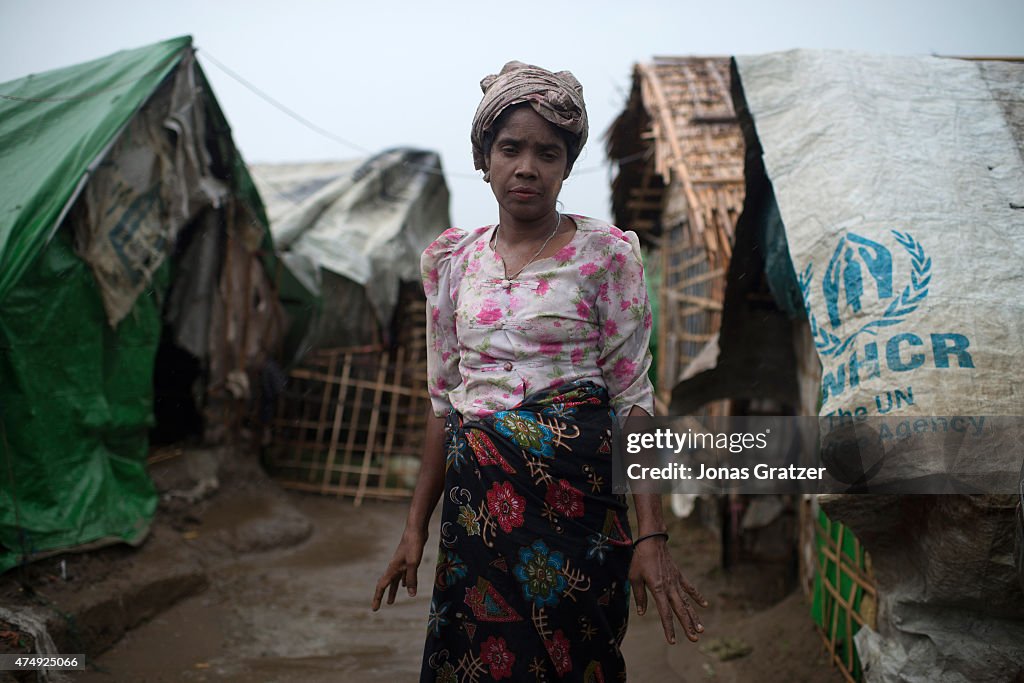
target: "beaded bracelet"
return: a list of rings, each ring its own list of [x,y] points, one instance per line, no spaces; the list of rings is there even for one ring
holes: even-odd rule
[[[670,538],[667,532],[655,532],[653,533],[647,534],[633,540],[633,547],[635,548],[637,544],[645,540],[656,537],[663,537],[666,541]]]

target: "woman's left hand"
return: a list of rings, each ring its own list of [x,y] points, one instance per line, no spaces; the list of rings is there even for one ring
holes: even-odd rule
[[[681,572],[669,554],[665,538],[650,538],[635,547],[629,575],[630,582],[639,615],[643,615],[647,608],[647,589],[651,591],[660,616],[667,641],[671,644],[676,643],[674,616],[683,627],[689,640],[696,642],[704,628],[691,603],[690,598],[703,608],[709,604]]]

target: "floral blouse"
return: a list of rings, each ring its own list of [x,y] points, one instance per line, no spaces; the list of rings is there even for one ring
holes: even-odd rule
[[[535,260],[514,280],[506,280],[502,260],[489,244],[495,226],[487,226],[468,232],[454,228],[447,230],[424,251],[420,262],[427,303],[428,386],[434,413],[441,417],[453,407],[463,415],[478,418],[516,406],[531,393],[578,380],[589,380],[607,389],[616,413],[624,416],[635,404],[653,415],[653,389],[647,375],[651,360],[649,341],[652,322],[637,237],[604,222],[572,214],[578,229],[570,242],[552,257]]]

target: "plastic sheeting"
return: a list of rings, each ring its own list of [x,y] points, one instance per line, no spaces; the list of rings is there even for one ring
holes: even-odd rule
[[[186,54],[192,38],[181,37],[143,48],[120,52],[102,59],[0,84],[0,142],[0,214],[0,302],[47,244],[83,183],[87,173],[98,161],[124,125]]]
[[[736,58],[744,95],[762,146],[765,168],[774,188],[792,260],[803,291],[823,369],[823,416],[841,409],[871,414],[905,411],[929,415],[1024,413],[1024,379],[1015,368],[1024,340],[1024,218],[1024,194],[1024,165],[1010,127],[977,62],[927,57],[893,57],[805,51]],[[1024,98],[1024,66],[1016,65],[1017,82],[1016,99]]]
[[[62,229],[11,290],[0,307],[0,424],[5,474],[0,483],[0,571],[53,550],[110,541],[140,542],[145,536],[158,500],[144,463],[148,442],[147,431],[152,421],[153,365],[161,330],[159,292],[165,291],[171,274],[166,262],[152,274],[151,292],[138,298],[129,316],[114,330],[109,327],[91,268],[74,253],[70,232]]]
[[[82,193],[81,208],[87,215],[75,223],[79,253],[92,267],[102,295],[109,322],[114,327],[130,311],[138,295],[148,287],[151,275],[169,254],[181,231],[205,207],[219,208],[229,193],[228,187],[212,175],[210,154],[200,140],[206,130],[205,113],[193,55],[187,51],[174,75],[171,87],[160,88],[137,115],[130,120],[100,168],[96,169]]]
[[[745,124],[754,128],[785,231],[777,237],[786,241],[823,370],[821,415],[1019,415],[1024,413],[1024,382],[1018,368],[1024,333],[1024,169],[1021,139],[1024,104],[1024,64],[975,62],[927,57],[896,57],[804,50],[735,58]],[[821,503],[830,517],[850,526],[873,557],[880,599],[878,632],[864,629],[856,636],[866,680],[1008,681],[1024,669],[1024,598],[1008,560],[1012,547],[1012,504],[999,497],[925,497],[882,504],[870,497],[837,496]],[[1020,469],[1020,453],[990,453],[1014,473]],[[786,282],[775,282],[773,292],[786,292]]]
[[[302,349],[375,343],[387,338],[402,282],[419,282],[419,256],[434,238],[449,227],[449,195],[437,153],[398,147],[359,162],[253,165],[252,174],[268,207],[275,243],[289,267],[309,288],[318,287],[324,301],[322,318],[312,327]]]
[[[154,365],[166,323],[176,344],[203,362],[207,415],[220,418],[228,400],[229,375],[250,386],[283,331],[284,317],[269,272],[291,287],[294,303],[306,305],[300,288],[277,269],[260,200],[227,132],[228,127],[191,53],[191,39],[186,37],[2,85],[0,92],[17,97],[0,101],[0,168],[8,184],[0,205],[0,469],[0,571],[47,554],[117,542],[139,543],[144,539],[158,499],[145,467],[149,430],[154,424]]]
[[[131,314],[116,330],[110,328],[91,268],[77,256],[71,231],[56,232],[87,181],[135,113],[189,52],[190,38],[183,38],[0,85],[7,98],[0,100],[0,172],[5,189],[0,201],[0,441],[6,475],[0,482],[0,567],[3,571],[23,559],[63,548],[121,540],[136,544],[144,537],[156,505],[156,493],[144,467],[148,427],[152,419],[152,368],[161,330],[159,294],[169,281],[169,267],[157,261],[149,272],[149,292],[135,299]]]

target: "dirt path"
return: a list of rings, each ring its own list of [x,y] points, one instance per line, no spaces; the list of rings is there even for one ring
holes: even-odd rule
[[[368,608],[374,580],[402,528],[402,506],[368,503],[357,509],[350,503],[327,498],[294,494],[289,497],[294,506],[314,523],[314,533],[305,543],[292,548],[247,555],[210,572],[210,587],[202,594],[189,598],[128,635],[95,662],[109,673],[92,672],[82,681],[309,681],[344,681],[414,680],[417,674],[428,597],[402,601],[385,615],[372,615]],[[434,563],[437,554],[431,553],[424,561]],[[199,533],[210,532],[206,519]]]
[[[405,505],[368,502],[356,509],[350,502],[308,495],[288,494],[286,500],[313,523],[313,534],[304,542],[290,548],[249,554],[219,562],[208,571],[209,587],[126,634],[119,643],[95,660],[96,669],[74,679],[96,683],[114,681],[270,681],[316,683],[323,681],[417,681],[429,590],[412,599],[401,595],[397,604],[375,614],[368,609],[373,585],[401,533]],[[839,675],[829,667],[802,597],[794,595],[773,606],[763,605],[764,575],[755,568],[729,577],[717,570],[718,546],[711,533],[691,522],[674,524],[672,546],[683,568],[713,602],[703,617],[708,631],[701,644],[666,645],[654,610],[643,618],[633,616],[624,647],[632,681],[840,681]],[[241,523],[258,503],[241,499],[211,510],[198,527],[185,532],[197,540]],[[700,650],[727,636],[753,647],[749,655],[727,662]],[[432,539],[421,569],[421,581],[437,559]]]

